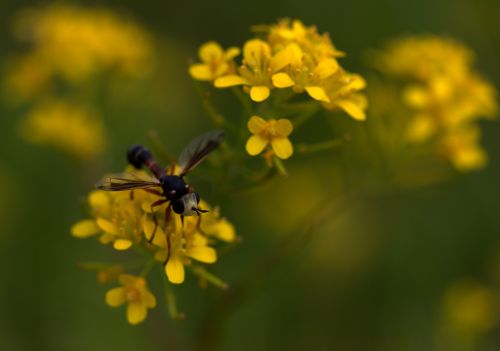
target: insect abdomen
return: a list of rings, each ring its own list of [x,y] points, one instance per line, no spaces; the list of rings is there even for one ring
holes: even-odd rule
[[[141,169],[144,164],[148,161],[152,159],[152,156],[150,152],[144,146],[140,145],[133,145],[128,149],[127,154],[127,158],[128,162],[136,168]]]

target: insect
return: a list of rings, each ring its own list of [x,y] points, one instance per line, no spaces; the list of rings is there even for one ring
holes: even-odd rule
[[[127,152],[127,161],[138,170],[146,166],[155,177],[148,180],[139,179],[131,173],[109,175],[95,185],[97,189],[108,191],[122,191],[140,189],[156,194],[163,197],[151,204],[151,210],[155,226],[153,233],[149,240],[151,243],[155,235],[158,222],[153,210],[156,207],[169,202],[165,214],[167,220],[172,210],[180,215],[183,223],[185,216],[199,215],[209,211],[199,208],[200,196],[194,189],[185,182],[184,177],[204,160],[215,149],[219,146],[223,139],[225,133],[221,130],[214,130],[194,138],[181,153],[178,160],[179,175],[168,174],[155,160],[150,151],[141,145],[132,145]]]

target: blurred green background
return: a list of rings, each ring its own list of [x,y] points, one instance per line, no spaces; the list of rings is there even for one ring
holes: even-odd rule
[[[94,273],[78,269],[77,262],[110,256],[110,250],[92,240],[80,241],[69,236],[69,227],[83,217],[81,200],[103,173],[123,169],[125,147],[135,142],[148,143],[147,132],[153,128],[175,155],[192,136],[210,128],[186,68],[190,59],[195,59],[199,44],[214,39],[226,46],[238,45],[248,38],[250,25],[273,22],[282,17],[300,18],[306,25],[316,25],[320,32],[329,32],[336,47],[348,53],[341,63],[351,71],[365,73],[364,52],[402,34],[434,33],[451,35],[469,45],[477,53],[477,69],[498,87],[500,83],[500,4],[497,0],[401,1],[261,1],[240,2],[215,0],[204,2],[172,1],[86,1],[81,4],[103,6],[130,17],[152,33],[161,43],[162,59],[158,64],[163,79],[151,88],[151,95],[133,102],[116,99],[111,109],[104,100],[102,109],[109,133],[107,152],[95,162],[83,163],[49,148],[27,144],[19,138],[17,130],[23,111],[1,104],[0,113],[0,350],[190,350],[218,339],[218,350],[286,349],[291,350],[499,350],[500,330],[498,322],[483,332],[448,334],[443,323],[444,297],[455,285],[467,280],[496,294],[488,310],[496,314],[500,299],[500,123],[483,123],[483,144],[490,155],[490,164],[485,170],[455,177],[447,183],[415,190],[363,197],[363,202],[351,201],[318,228],[307,244],[297,243],[292,256],[275,262],[247,295],[222,295],[216,288],[199,289],[193,277],[176,289],[179,306],[189,316],[184,322],[170,321],[161,300],[144,323],[134,328],[126,323],[122,309],[111,309],[104,304],[105,287],[97,285]],[[334,150],[309,157],[297,157],[287,163],[291,177],[278,179],[259,191],[249,194],[219,193],[201,173],[197,179],[200,190],[211,202],[220,204],[223,212],[234,224],[243,241],[234,251],[221,258],[213,270],[231,285],[238,284],[247,271],[266,263],[265,259],[281,237],[298,230],[301,219],[312,207],[312,197],[335,192],[330,168],[337,161]],[[20,47],[12,37],[12,18],[19,10],[40,2],[3,0],[0,15],[0,58],[3,62]],[[318,135],[313,124],[302,139],[311,140]],[[152,289],[159,291],[160,285],[152,282]]]

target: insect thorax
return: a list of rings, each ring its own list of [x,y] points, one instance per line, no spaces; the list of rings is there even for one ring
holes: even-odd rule
[[[173,200],[178,199],[184,195],[188,193],[188,186],[181,177],[177,176],[164,176],[159,179],[164,193],[169,200]]]

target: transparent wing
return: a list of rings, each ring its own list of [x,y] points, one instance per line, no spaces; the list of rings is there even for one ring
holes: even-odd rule
[[[180,177],[186,174],[194,168],[206,158],[210,153],[212,151],[219,146],[223,139],[224,135],[224,130],[213,130],[197,137],[190,142],[182,152],[179,158],[178,162],[180,169]]]
[[[142,189],[156,187],[160,187],[160,182],[153,178],[147,179],[140,179],[138,176],[131,173],[120,173],[118,174],[111,174],[106,176],[98,182],[96,183],[95,187],[98,189],[108,191],[121,191],[135,189]]]

